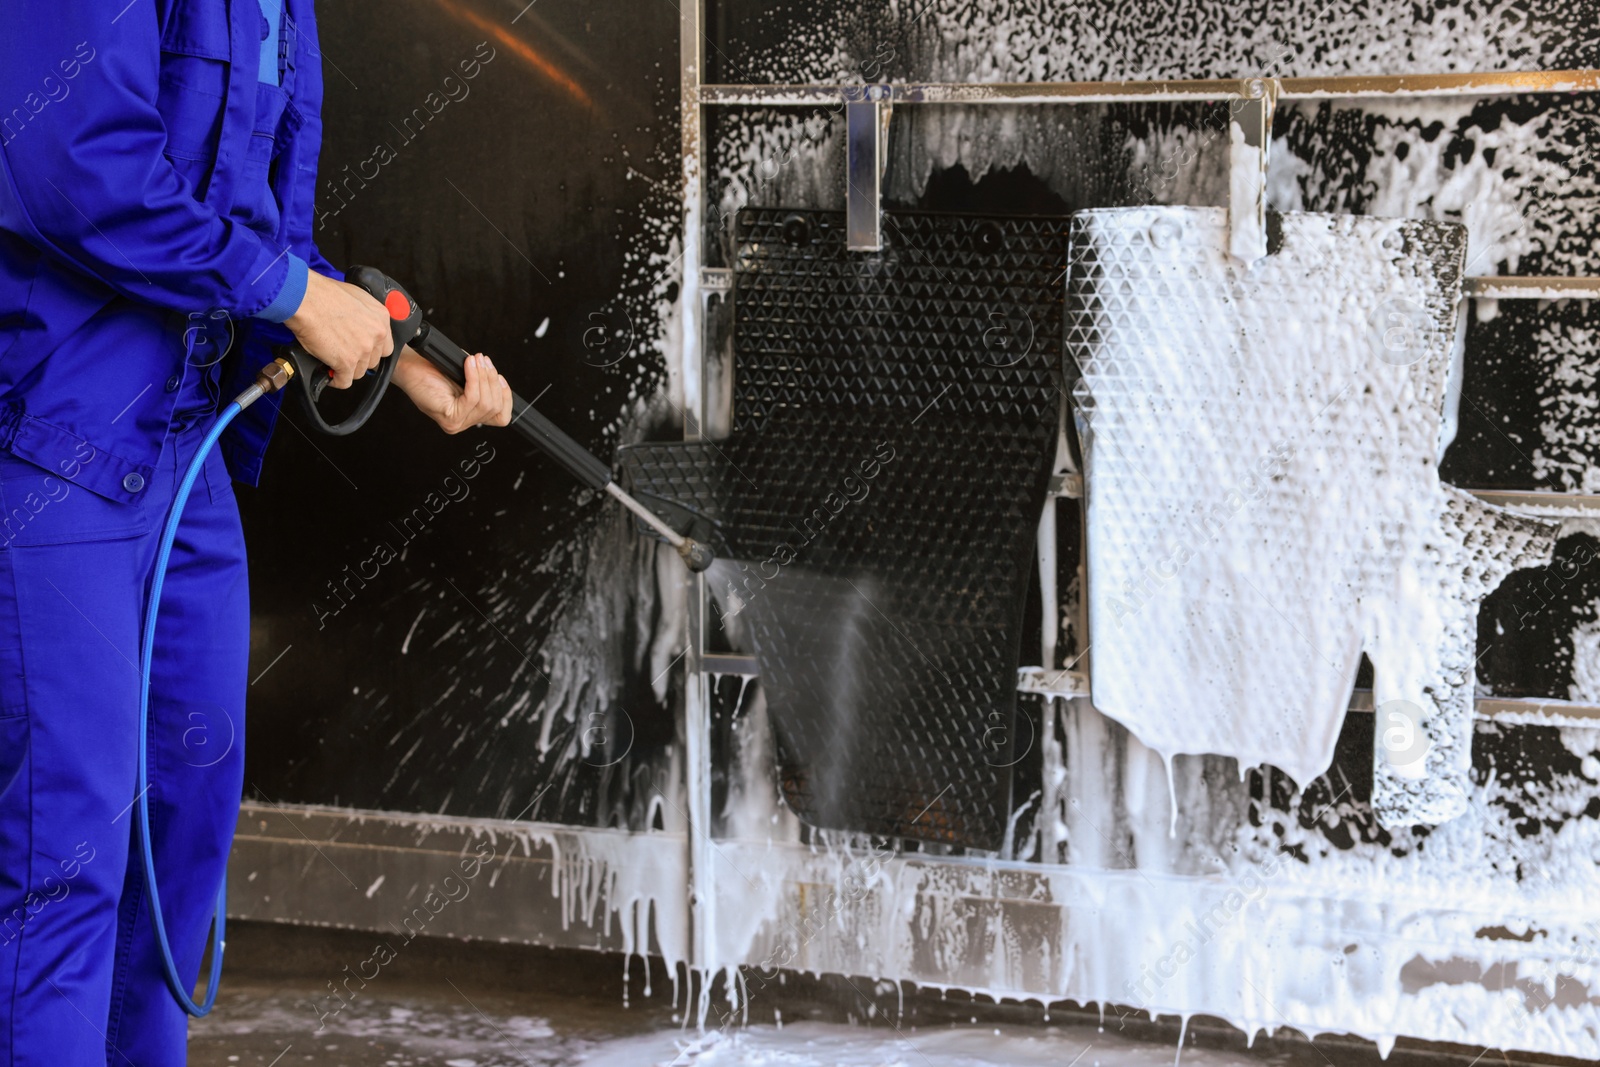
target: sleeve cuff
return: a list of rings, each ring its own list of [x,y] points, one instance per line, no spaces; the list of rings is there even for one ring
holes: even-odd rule
[[[270,304],[257,313],[253,317],[276,323],[283,323],[298,310],[307,290],[309,269],[305,260],[291,252],[286,252],[288,267],[284,283],[278,294]]]

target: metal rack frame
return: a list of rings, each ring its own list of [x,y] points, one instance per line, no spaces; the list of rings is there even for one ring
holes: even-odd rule
[[[1504,95],[1531,93],[1570,93],[1600,90],[1600,70],[1457,73],[1425,75],[1215,79],[1136,81],[1008,83],[914,83],[858,85],[830,84],[696,84],[694,90],[700,103],[712,105],[808,106],[864,98],[868,90],[878,90],[889,103],[1004,104],[1213,101],[1236,96],[1249,97],[1253,83],[1277,82],[1279,101],[1416,96]]]
[[[466,850],[493,846],[495,875],[479,881],[470,906],[452,907],[434,919],[426,934],[584,949],[687,955],[706,1005],[711,965],[770,967],[779,958],[797,970],[883,977],[934,987],[971,985],[1005,998],[1117,1003],[1120,985],[1073,968],[1079,926],[1139,929],[1156,945],[1185,939],[1184,916],[1204,914],[1237,887],[1226,878],[1185,877],[1186,908],[1151,906],[1144,871],[1052,862],[1062,838],[1054,819],[1041,821],[1046,862],[904,852],[873,859],[877,873],[856,906],[819,911],[819,902],[842,875],[838,854],[797,843],[712,838],[710,674],[756,675],[754,657],[706,652],[704,582],[696,577],[687,590],[687,678],[678,727],[682,737],[685,829],[638,832],[502,819],[473,819],[246,802],[234,843],[230,918],[386,931],[415,904],[416,889],[456,875]],[[716,436],[726,424],[720,363],[708,363],[702,344],[707,298],[725,293],[732,272],[703,268],[701,229],[707,208],[701,120],[706,107],[742,103],[835,103],[866,96],[866,87],[701,85],[702,1],[685,0],[680,8],[684,190],[682,335],[670,357],[681,365],[685,437]],[[1285,914],[1340,914],[1352,941],[1375,945],[1406,944],[1445,919],[1469,932],[1502,921],[1452,897],[1389,898],[1384,907],[1351,907],[1349,897],[1281,883],[1270,890],[1286,898]],[[1600,71],[1384,78],[1281,79],[1279,99],[1475,93],[1594,91],[1600,88]],[[1242,81],[1001,86],[893,86],[877,89],[877,103],[1063,103],[1129,99],[1220,98]],[[1442,1040],[1505,1042],[1495,1016],[1440,1016],[1432,1002],[1391,984],[1354,983],[1325,1005],[1258,1021],[1316,1032],[1339,1030],[1349,1003],[1382,1004],[1396,1032],[1431,1034]],[[1558,938],[1494,940],[1491,973],[1575,974],[1578,981],[1600,982],[1593,960],[1564,951]],[[1470,281],[1468,295],[1501,299],[1599,296],[1593,279],[1489,278]],[[1054,519],[1059,499],[1081,494],[1081,479],[1058,452],[1051,496],[1040,521],[1041,594],[1057,605]],[[1478,700],[1479,716],[1517,721],[1600,721],[1600,708],[1550,701]],[[1540,1049],[1569,1051],[1592,1044],[1592,1012],[1544,1012],[1528,1007]],[[1485,491],[1481,498],[1548,517],[1600,512],[1600,496]],[[895,955],[904,938],[916,944],[918,916],[965,924],[972,940],[933,952]],[[1019,672],[1019,688],[1061,700],[1086,693],[1082,674],[1034,667]],[[773,909],[757,929],[740,917],[740,944],[716,951],[717,901],[723,907]],[[1233,1017],[1256,1021],[1259,1006],[1221,991],[1213,1007]],[[1047,760],[1060,751],[1049,714],[1039,739]],[[642,870],[655,890],[646,901],[614,887],[635,884]],[[1053,634],[1041,634],[1041,663],[1056,663]],[[1371,711],[1370,694],[1356,693],[1351,710]],[[1058,778],[1065,771],[1058,756],[1044,773]],[[1039,945],[1037,952],[1014,953],[1015,944]]]
[[[706,356],[702,331],[708,295],[729,289],[728,270],[704,269],[703,228],[708,198],[704,122],[706,109],[720,106],[821,107],[846,114],[847,227],[851,249],[879,248],[881,182],[888,148],[887,131],[894,106],[979,105],[1059,105],[1101,103],[1240,101],[1232,121],[1253,123],[1260,132],[1247,149],[1261,152],[1264,174],[1273,105],[1293,101],[1586,93],[1600,91],[1600,70],[1464,73],[1421,75],[978,84],[946,83],[777,85],[704,83],[704,0],[684,0],[680,6],[681,112],[683,202],[680,372],[684,393],[686,440],[699,439],[705,425],[728,425],[727,413],[706,410]],[[753,657],[705,652],[706,591],[703,575],[689,578],[686,667],[688,674],[682,729],[686,748],[687,840],[692,963],[713,961],[714,895],[709,882],[715,845],[711,837],[710,676],[716,674],[756,675]],[[1600,299],[1600,277],[1478,276],[1464,280],[1469,299]],[[1054,509],[1058,498],[1079,496],[1081,481],[1074,471],[1060,469],[1059,492],[1047,501],[1038,548],[1045,618],[1059,617],[1060,606],[1055,583]],[[1600,495],[1480,491],[1483,500],[1543,514],[1600,515]],[[1600,719],[1600,707],[1559,701],[1479,699],[1480,718],[1551,715],[1571,719]],[[1071,669],[1023,668],[1018,690],[1059,698],[1087,696],[1087,678]],[[1258,191],[1255,203],[1231,214],[1236,243],[1262,224],[1264,205]],[[1054,663],[1055,634],[1047,632],[1042,638],[1041,661]],[[1355,695],[1352,711],[1371,711],[1371,702]],[[1051,714],[1040,744],[1052,744]],[[1256,113],[1247,110],[1252,100],[1265,104]]]

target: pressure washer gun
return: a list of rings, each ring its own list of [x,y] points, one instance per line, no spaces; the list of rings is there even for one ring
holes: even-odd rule
[[[347,277],[382,303],[390,316],[394,350],[375,373],[376,381],[350,416],[336,423],[327,423],[316,405],[333,373],[296,343],[260,370],[254,382],[224,407],[205,434],[178,483],[162,529],[145,606],[140,655],[140,698],[135,807],[139,846],[151,922],[168,987],[183,1010],[194,1018],[209,1014],[216,1002],[225,950],[226,878],[217,888],[209,974],[205,995],[197,1002],[192,995],[192,984],[180,976],[167,934],[154,863],[149,810],[149,686],[162,590],[185,505],[209,454],[234,418],[258,400],[299,378],[307,414],[319,431],[342,436],[361,428],[376,409],[393,376],[402,347],[409,343],[458,386],[465,383],[465,352],[421,319],[421,310],[402,287],[374,268],[352,267]],[[609,468],[514,393],[512,427],[588,486],[608,492],[675,548],[692,571],[705,571],[715,559],[709,548],[675,531],[613,481]]]
[[[317,405],[333,373],[296,343],[285,347],[286,357],[304,387],[301,393],[309,420],[323,433],[341,436],[355,432],[372,416],[390,383],[402,346],[409,344],[458,386],[464,384],[466,352],[422,319],[421,308],[400,285],[375,268],[354,265],[346,274],[346,280],[360,287],[384,305],[390,317],[395,347],[391,357],[381,361],[374,383],[350,416],[336,423],[327,423]],[[513,392],[511,427],[557,462],[583,484],[611,495],[676,549],[691,571],[705,571],[715,559],[707,546],[676,532],[654,513],[622,489],[613,478],[610,468]]]

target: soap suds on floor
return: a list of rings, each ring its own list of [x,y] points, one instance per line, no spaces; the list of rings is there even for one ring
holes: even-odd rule
[[[1169,1067],[1177,1050],[1173,1041],[1139,1040],[1118,1032],[1115,1018],[1102,1028],[1080,1021],[1042,1025],[944,1023],[920,1026],[897,1017],[891,995],[877,982],[862,985],[877,1000],[865,1002],[858,1025],[783,1018],[807,1010],[804,1004],[763,1005],[763,1018],[781,1020],[703,1033],[678,1025],[663,1005],[644,1004],[631,1011],[587,997],[485,991],[446,974],[427,984],[410,981],[359,982],[340,972],[354,994],[341,1010],[319,1019],[316,996],[328,997],[319,976],[240,977],[225,984],[218,1011],[192,1024],[189,1051],[191,1063],[261,1066],[303,1064],[313,1067],[699,1067],[1067,1067],[1077,1056],[1079,1067]],[[1191,1039],[1181,1058],[1190,1067],[1260,1067],[1284,1061],[1284,1056],[1197,1048]]]
[[[780,1026],[758,1025],[700,1036],[656,1034],[600,1048],[583,1061],[584,1067],[1065,1067],[1072,1062],[1091,1067],[1169,1067],[1179,1049],[1171,1045],[1133,1041],[1112,1031],[1087,1026],[1028,1028],[1014,1026],[958,1028],[901,1028],[890,1017],[857,1028],[808,1021]],[[1261,1057],[1188,1048],[1181,1050],[1181,1062],[1194,1067],[1260,1067]]]

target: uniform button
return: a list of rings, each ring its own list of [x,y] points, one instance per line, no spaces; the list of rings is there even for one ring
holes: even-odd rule
[[[175,374],[168,379],[165,384],[165,388],[167,392],[173,392],[178,389],[181,381],[180,376]]]
[[[145,486],[145,480],[139,473],[135,472],[126,475],[122,483],[126,491],[133,493],[139,492]]]

